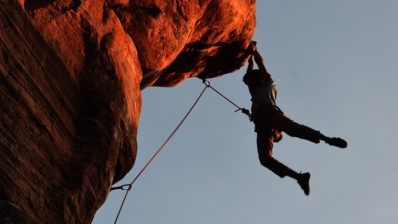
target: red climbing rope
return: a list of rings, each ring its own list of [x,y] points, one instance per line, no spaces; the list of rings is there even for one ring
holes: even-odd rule
[[[165,141],[155,153],[141,170],[136,176],[129,184],[125,184],[120,186],[111,188],[111,190],[121,189],[122,190],[126,190],[126,192],[118,212],[115,220],[114,224],[116,224],[122,210],[127,197],[130,190],[131,190],[132,186],[140,176],[151,163],[163,149],[181,126],[194,108],[202,96],[205,91],[205,90],[210,86],[206,85],[191,107],[185,115],[177,126]]]

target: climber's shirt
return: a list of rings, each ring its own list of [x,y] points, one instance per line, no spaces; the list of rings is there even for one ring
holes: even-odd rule
[[[261,109],[261,108],[269,106],[272,107],[279,108],[276,106],[277,88],[271,77],[270,79],[264,82],[262,82],[256,87],[252,96],[252,105],[251,110],[254,115],[259,113]]]

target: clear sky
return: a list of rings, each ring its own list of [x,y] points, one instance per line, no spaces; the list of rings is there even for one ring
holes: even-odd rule
[[[294,180],[287,178],[281,179],[260,165],[257,156],[254,127],[242,113],[234,113],[234,107],[209,89],[190,116],[164,150],[134,185],[120,216],[118,223],[163,224],[207,224],[218,223],[239,224],[244,223],[257,224],[310,223],[334,224],[338,223],[385,224],[398,223],[398,155],[396,139],[398,120],[398,1],[394,0],[258,0],[257,5],[257,28],[254,36],[269,71],[273,76],[278,87],[278,104],[287,116],[300,123],[308,125],[330,136],[341,136],[350,143],[345,151],[323,143],[315,144],[285,135],[282,142],[274,145],[274,156],[295,170],[311,173],[311,194],[307,198]],[[174,88],[149,88],[143,91],[143,104],[138,137],[139,148],[136,165],[120,184],[129,183],[176,126],[204,87],[200,80],[193,78]],[[240,71],[210,80],[213,86],[242,107],[250,108],[250,98],[247,88],[241,81],[246,65]],[[110,192],[107,200],[95,217],[94,224],[113,223],[125,191]]]

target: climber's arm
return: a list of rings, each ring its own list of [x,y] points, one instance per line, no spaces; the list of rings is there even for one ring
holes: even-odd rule
[[[254,66],[253,56],[250,56],[248,60],[248,65],[246,73],[247,74],[251,72],[253,70]]]
[[[255,51],[254,52],[254,59],[260,71],[262,71],[264,73],[268,74],[268,71],[267,71],[265,66],[263,62],[263,58],[262,57],[257,50]]]

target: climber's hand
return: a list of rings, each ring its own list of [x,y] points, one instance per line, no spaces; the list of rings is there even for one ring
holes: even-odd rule
[[[244,108],[239,109],[241,110],[241,112],[247,115],[251,115],[250,114],[249,110],[248,110]]]
[[[256,41],[252,41],[249,45],[247,50],[249,50],[247,51],[251,54],[255,54],[253,53],[257,51]]]

